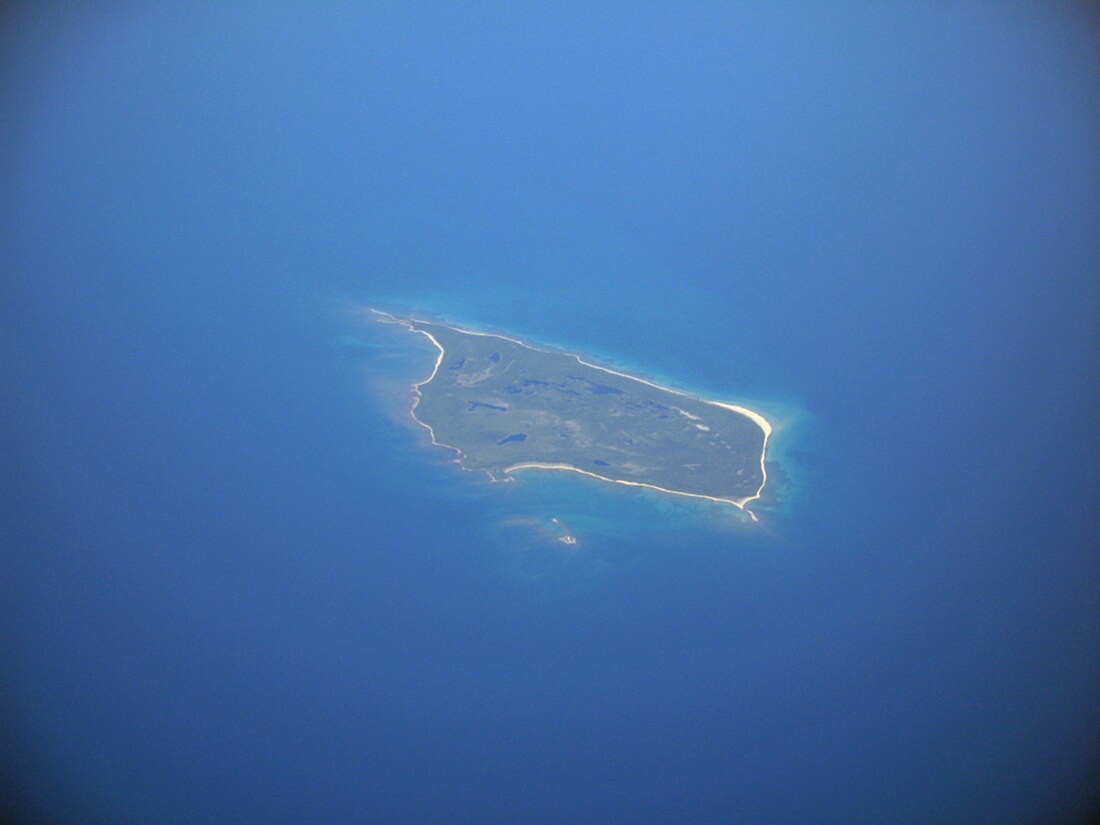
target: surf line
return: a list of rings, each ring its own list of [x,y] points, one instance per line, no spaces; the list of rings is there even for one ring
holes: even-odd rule
[[[739,499],[726,498],[665,488],[647,483],[611,478],[566,464],[553,464],[534,462],[522,462],[505,468],[502,472],[509,475],[509,479],[498,479],[489,471],[485,471],[492,481],[512,480],[511,473],[525,469],[542,469],[571,471],[612,483],[651,489],[670,494],[734,505],[749,515],[755,523],[760,519],[747,505],[760,498],[767,483],[766,458],[767,446],[773,430],[772,426],[762,415],[745,407],[703,398],[635,376],[585,361],[579,354],[564,352],[585,366],[647,385],[657,389],[727,409],[746,416],[760,427],[764,434],[760,462],[762,482],[755,494]],[[462,451],[456,447],[437,441],[432,427],[417,417],[415,411],[422,397],[420,388],[434,379],[445,356],[445,349],[429,331],[415,327],[420,322],[415,319],[404,319],[374,308],[367,308],[385,322],[398,324],[413,332],[425,335],[440,352],[429,377],[413,385],[414,399],[410,412],[414,420],[430,432],[432,443],[455,451],[458,455],[457,462],[461,466]],[[469,330],[444,324],[437,325],[465,334],[497,338],[511,342],[536,352],[549,352],[522,341],[506,336]]]
[[[505,468],[503,472],[509,474],[519,470],[530,469],[559,470],[571,471],[612,483],[645,488],[659,491],[664,493],[702,499],[725,504],[732,504],[745,512],[755,521],[759,520],[754,512],[746,508],[746,504],[759,497],[759,493],[754,496],[741,499],[734,499],[710,496],[702,494],[670,489],[647,483],[610,478],[566,464],[552,464],[533,462],[523,462]]]
[[[411,332],[422,334],[438,349],[439,353],[431,373],[427,378],[412,385],[413,395],[413,401],[410,410],[410,415],[413,421],[427,429],[433,446],[438,446],[453,450],[456,454],[455,463],[464,470],[471,470],[462,464],[463,452],[459,448],[437,440],[434,430],[428,423],[418,418],[416,414],[416,410],[422,398],[421,387],[431,382],[435,377],[445,357],[445,349],[430,332],[414,327],[415,321],[399,318],[387,312],[368,307],[369,311],[379,316],[378,320],[384,323],[398,324]],[[491,481],[501,481],[487,471]]]

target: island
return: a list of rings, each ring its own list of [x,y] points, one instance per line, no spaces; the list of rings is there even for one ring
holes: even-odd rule
[[[486,472],[493,480],[511,480],[516,472],[527,470],[560,470],[576,472],[605,481],[734,505],[757,518],[746,506],[760,497],[767,481],[765,460],[771,425],[761,414],[737,405],[701,398],[583,360],[579,355],[542,348],[502,335],[467,330],[441,323],[405,318],[371,308],[377,320],[398,324],[427,338],[439,351],[432,373],[413,387],[412,418],[429,431],[433,443],[453,450],[462,467]]]

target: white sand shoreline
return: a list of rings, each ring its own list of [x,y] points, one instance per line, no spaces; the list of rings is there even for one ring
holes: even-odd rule
[[[763,481],[754,495],[738,499],[726,498],[665,488],[653,484],[610,478],[566,464],[550,464],[535,462],[522,462],[505,468],[502,472],[510,476],[515,471],[526,469],[543,469],[572,471],[608,482],[656,490],[664,493],[701,499],[733,505],[745,512],[756,522],[760,519],[746,506],[760,498],[767,483],[766,458],[768,443],[773,430],[771,424],[759,413],[741,406],[695,396],[677,389],[660,385],[642,378],[588,362],[575,353],[562,352],[574,358],[582,365],[647,385],[660,390],[730,410],[747,417],[759,426],[764,434],[760,462]],[[433,444],[454,450],[458,456],[455,460],[462,466],[463,453],[459,448],[438,441],[431,426],[417,417],[415,411],[422,397],[420,388],[434,379],[445,356],[445,349],[429,331],[416,328],[417,323],[433,324],[466,334],[499,338],[537,352],[550,352],[523,341],[503,335],[475,331],[440,323],[401,318],[369,306],[368,310],[390,323],[397,323],[410,331],[424,335],[440,351],[429,377],[413,385],[414,399],[410,412],[414,420],[429,431]],[[485,471],[493,481],[513,480],[496,478],[491,472]]]

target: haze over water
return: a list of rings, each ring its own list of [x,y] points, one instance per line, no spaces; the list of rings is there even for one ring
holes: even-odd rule
[[[1082,820],[1094,806],[1100,726],[1100,563],[1097,559],[1097,273],[1100,269],[1099,21],[1082,5],[947,5],[494,7],[470,12],[404,4],[387,9],[305,5],[10,12],[0,34],[1,173],[5,437],[2,584],[5,797],[25,820],[94,822],[1017,822]],[[418,312],[559,347],[648,379],[761,411],[776,425],[760,525],[727,508],[550,472],[499,485],[458,469],[408,420],[409,384],[428,376],[436,353],[423,338],[363,320],[360,306]],[[581,541],[565,547],[549,517],[562,519]]]

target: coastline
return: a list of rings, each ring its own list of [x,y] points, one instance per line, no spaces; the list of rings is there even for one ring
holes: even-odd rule
[[[437,358],[431,373],[427,378],[412,385],[414,398],[410,410],[411,417],[418,424],[426,428],[430,435],[432,445],[454,450],[457,455],[455,460],[463,470],[469,470],[461,464],[462,451],[457,447],[437,441],[433,427],[417,417],[415,411],[422,397],[420,387],[428,383],[434,379],[445,356],[445,349],[434,336],[424,330],[417,329],[412,325],[416,322],[407,319],[403,319],[372,307],[367,307],[369,311],[383,317],[383,323],[396,323],[415,333],[425,335],[439,351]],[[499,481],[491,473],[487,473],[492,481]]]
[[[727,409],[747,417],[759,426],[764,434],[760,460],[762,482],[754,495],[738,499],[726,498],[665,488],[653,484],[610,478],[566,464],[550,464],[535,462],[522,462],[508,467],[501,471],[509,477],[502,479],[485,470],[492,481],[513,481],[513,471],[527,469],[539,469],[572,471],[608,482],[656,490],[668,494],[677,495],[733,505],[749,515],[754,522],[760,521],[757,515],[746,506],[760,498],[767,483],[766,457],[769,440],[773,430],[772,426],[760,413],[741,406],[695,396],[677,389],[660,385],[648,380],[586,361],[577,353],[563,352],[585,366],[647,385],[666,392]],[[437,441],[433,427],[417,417],[415,411],[422,397],[420,388],[434,379],[445,356],[445,349],[429,331],[415,327],[419,323],[436,323],[403,318],[372,307],[366,308],[386,323],[397,323],[412,332],[424,335],[440,352],[428,378],[413,384],[414,399],[410,410],[411,418],[429,431],[433,445],[445,447],[457,453],[456,462],[462,467],[462,449]],[[436,325],[465,334],[498,338],[537,352],[550,352],[520,340],[503,335],[475,331],[440,323]]]

